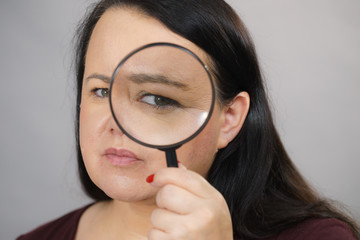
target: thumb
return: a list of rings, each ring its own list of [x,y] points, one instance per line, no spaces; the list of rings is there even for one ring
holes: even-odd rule
[[[181,169],[188,169],[181,163],[183,162],[178,161],[178,168]]]

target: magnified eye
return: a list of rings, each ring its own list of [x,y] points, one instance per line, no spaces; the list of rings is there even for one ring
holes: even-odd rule
[[[158,108],[162,108],[167,107],[167,108],[172,107],[180,107],[180,104],[176,101],[169,98],[158,95],[149,94],[145,94],[139,99],[140,101]]]
[[[104,98],[108,97],[109,93],[109,89],[107,88],[96,88],[91,91],[98,97],[103,98]]]

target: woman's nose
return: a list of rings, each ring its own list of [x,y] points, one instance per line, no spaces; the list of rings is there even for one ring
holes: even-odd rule
[[[117,124],[113,117],[111,116],[109,119],[109,128],[108,128],[111,134],[116,135],[123,135],[123,133],[120,128]]]

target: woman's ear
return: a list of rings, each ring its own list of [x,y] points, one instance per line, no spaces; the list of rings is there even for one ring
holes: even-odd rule
[[[239,132],[246,118],[249,109],[250,103],[250,95],[246,92],[240,92],[230,103],[222,108],[222,119],[223,119],[219,137],[218,142],[217,148],[220,149],[226,147],[228,143],[232,141]]]

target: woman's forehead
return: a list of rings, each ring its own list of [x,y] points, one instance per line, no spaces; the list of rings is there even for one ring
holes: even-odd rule
[[[188,40],[170,30],[166,26],[156,19],[145,15],[139,11],[127,8],[113,8],[106,11],[99,20],[95,27],[91,36],[86,56],[85,78],[89,69],[92,71],[101,71],[102,73],[111,75],[118,63],[131,51],[139,47],[150,43],[159,42],[167,42],[177,44],[189,49],[205,61],[208,59],[206,53]]]

